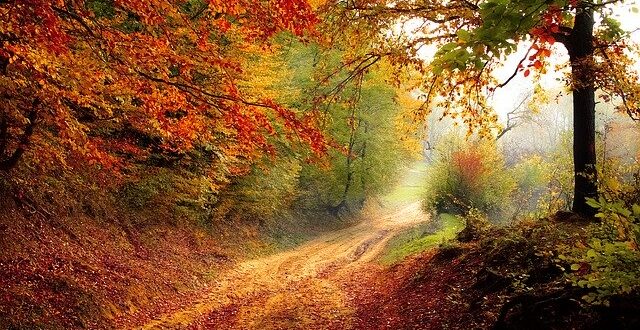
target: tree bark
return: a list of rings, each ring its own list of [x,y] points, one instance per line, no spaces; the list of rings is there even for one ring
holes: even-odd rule
[[[574,192],[573,211],[583,216],[591,216],[595,215],[595,210],[586,204],[586,198],[596,198],[598,194],[596,183],[597,179],[595,137],[595,90],[593,70],[594,58],[593,34],[594,24],[593,8],[586,3],[584,7],[578,8],[573,29],[568,41],[567,47],[570,57],[572,69],[573,89],[573,119],[574,139],[573,143],[574,173]]]
[[[362,168],[361,179],[361,186],[363,194],[363,196],[366,196],[366,177],[368,173],[369,168],[365,168],[364,165],[367,153],[367,139],[366,137],[368,133],[368,125],[366,121],[363,122],[364,132],[365,138],[363,142],[360,158],[363,164]]]

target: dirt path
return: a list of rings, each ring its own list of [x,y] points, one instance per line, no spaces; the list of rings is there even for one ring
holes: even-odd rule
[[[350,321],[353,310],[349,305],[343,287],[351,275],[380,254],[387,241],[404,229],[429,219],[420,211],[419,202],[395,209],[376,211],[369,215],[358,225],[324,235],[295,249],[270,256],[241,263],[232,271],[221,274],[204,299],[175,313],[166,315],[145,325],[139,329],[205,328],[210,329],[351,329]]]

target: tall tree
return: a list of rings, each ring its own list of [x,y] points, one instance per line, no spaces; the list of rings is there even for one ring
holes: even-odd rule
[[[593,3],[585,2],[575,3],[575,16],[573,28],[562,27],[566,28],[565,33],[553,32],[557,40],[561,41],[569,52],[572,70],[573,92],[573,122],[574,140],[573,144],[574,162],[574,196],[573,211],[582,214],[594,214],[595,210],[586,204],[586,198],[597,198],[597,181],[595,139],[595,101],[594,66],[594,47],[593,43],[594,33],[594,14]]]

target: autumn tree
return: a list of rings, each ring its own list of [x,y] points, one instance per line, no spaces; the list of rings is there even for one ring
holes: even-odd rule
[[[628,40],[628,34],[620,29],[620,25],[612,16],[612,8],[625,5],[625,1],[542,0],[526,1],[522,0],[450,1],[400,1],[364,0],[340,2],[325,11],[334,17],[332,26],[344,26],[349,19],[358,21],[351,29],[352,35],[373,34],[369,30],[378,28],[377,41],[367,45],[368,52],[390,57],[400,67],[410,66],[424,75],[422,88],[426,95],[424,105],[416,113],[415,118],[424,118],[433,108],[442,108],[445,116],[457,118],[482,135],[490,136],[500,131],[496,116],[487,101],[495,89],[505,87],[517,74],[532,75],[537,78],[549,70],[552,54],[560,50],[553,44],[560,43],[569,54],[571,74],[566,78],[566,84],[573,90],[574,128],[574,211],[583,214],[592,214],[592,210],[585,202],[585,198],[596,196],[595,145],[595,92],[598,88],[604,92],[606,101],[614,100],[620,103],[619,110],[635,119],[639,119],[638,100],[638,79],[629,68],[633,62],[629,57],[629,51],[635,50]],[[508,55],[514,54],[522,45],[528,45],[528,51],[506,81],[498,81],[493,73]],[[425,64],[419,50],[430,45],[437,45],[438,50],[433,59]]]
[[[168,159],[178,159],[197,148],[209,149],[213,160],[230,159],[249,160],[274,152],[268,137],[278,134],[310,146],[319,155],[327,150],[323,137],[314,126],[313,115],[302,116],[259,94],[257,88],[239,83],[247,70],[246,59],[253,54],[269,53],[269,39],[282,31],[302,37],[317,22],[312,9],[304,0],[247,1],[205,0],[150,0],[146,1],[88,0],[76,1],[0,0],[0,168],[3,176],[16,167],[28,152],[28,164],[45,170],[53,168],[80,169],[87,165],[109,168],[121,168],[154,155],[163,155]]]
[[[312,44],[293,43],[286,51],[288,66],[293,73],[288,85],[280,91],[295,90],[283,103],[304,112],[314,109],[319,112],[320,126],[334,147],[328,153],[323,166],[316,164],[303,164],[299,180],[300,206],[315,210],[340,212],[346,210],[357,211],[363,204],[366,198],[380,194],[393,185],[402,162],[410,157],[400,138],[404,135],[398,126],[401,112],[398,97],[403,95],[405,91],[396,89],[388,84],[392,71],[387,62],[372,60],[363,65],[363,70],[355,72],[346,69],[342,61],[345,50],[340,43],[324,44],[320,41]]]

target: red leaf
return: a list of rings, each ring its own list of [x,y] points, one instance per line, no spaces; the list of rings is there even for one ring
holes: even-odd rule
[[[533,65],[534,65],[535,68],[538,69],[542,68],[543,65],[541,61],[537,60],[536,60]]]

